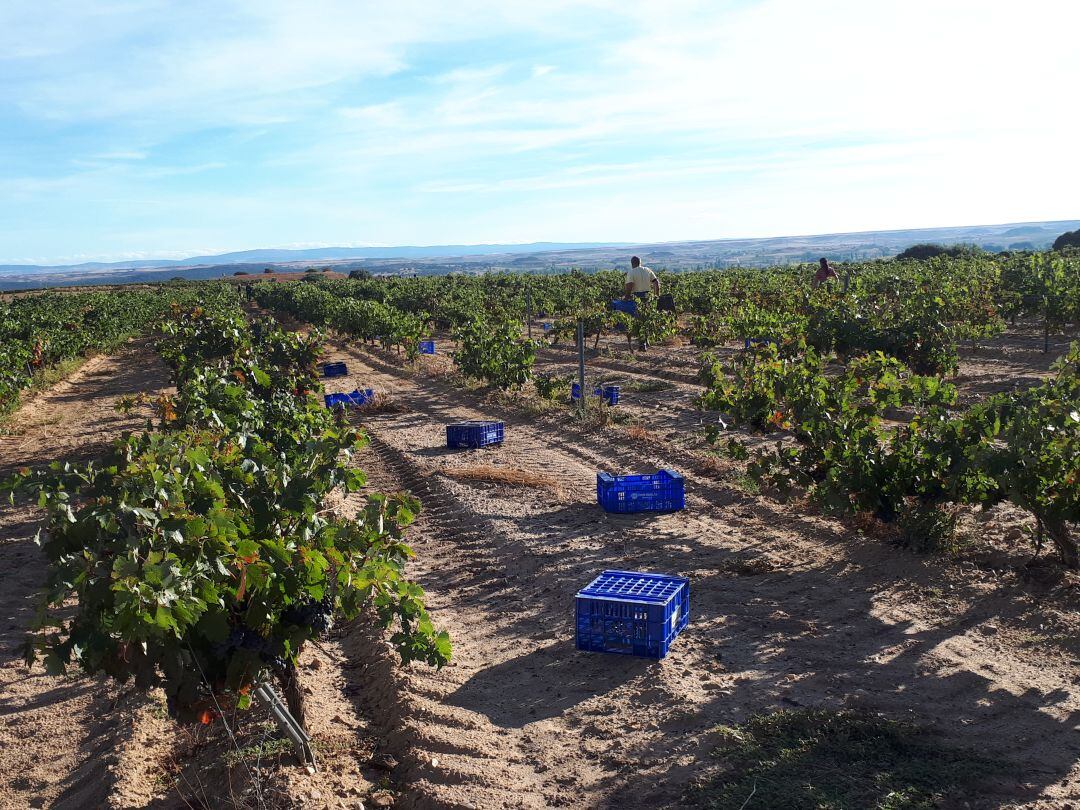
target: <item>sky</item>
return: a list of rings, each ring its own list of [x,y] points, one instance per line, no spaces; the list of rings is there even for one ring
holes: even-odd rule
[[[196,255],[251,248],[552,241],[640,242],[782,235],[1080,218],[1080,108],[1074,103],[1080,82],[1080,3],[1057,0],[592,0],[588,2],[296,0],[107,0],[0,2],[0,263],[55,263]]]

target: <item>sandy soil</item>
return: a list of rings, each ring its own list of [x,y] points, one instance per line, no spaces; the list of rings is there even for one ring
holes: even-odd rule
[[[40,666],[28,671],[18,655],[25,629],[37,606],[33,596],[44,578],[44,560],[32,539],[40,520],[40,512],[25,503],[5,504],[0,511],[0,569],[4,575],[0,603],[0,808],[47,807],[81,809],[101,806],[109,791],[118,743],[125,733],[116,708],[122,692],[104,681],[77,676],[49,677]],[[113,409],[117,399],[124,394],[162,391],[167,384],[166,371],[146,344],[138,343],[114,356],[92,358],[70,378],[27,402],[12,418],[0,443],[0,477],[24,465],[36,466],[57,459],[87,458],[98,454],[124,430],[139,429],[149,415],[146,409],[122,416]]]
[[[404,763],[405,805],[419,807],[647,807],[679,805],[689,783],[703,773],[714,729],[775,708],[857,706],[936,727],[955,743],[987,749],[1018,763],[1024,776],[991,784],[973,806],[1059,807],[1079,794],[1080,657],[1074,643],[1040,643],[1042,638],[1069,639],[1076,627],[1076,587],[1057,581],[1048,587],[974,564],[919,557],[865,538],[838,522],[733,489],[664,435],[681,433],[701,416],[690,411],[690,371],[667,392],[624,394],[622,407],[656,432],[655,440],[632,442],[622,428],[580,430],[561,416],[521,418],[445,381],[403,369],[391,354],[342,348],[331,357],[348,361],[354,384],[387,392],[408,411],[363,418],[373,446],[361,463],[377,488],[406,487],[419,495],[427,507],[413,538],[420,556],[413,572],[428,590],[435,617],[456,639],[455,665],[436,675],[418,668],[401,677],[395,690],[377,692],[376,710],[399,713],[402,723],[386,737]],[[573,594],[601,570],[609,567],[679,573],[692,578],[692,623],[663,663],[577,653],[573,643]],[[679,469],[690,479],[687,511],[664,516],[612,516],[595,506],[595,473],[650,470],[661,466]],[[444,424],[460,418],[499,418],[508,425],[505,445],[474,452],[445,450]],[[556,477],[563,494],[459,480],[445,473],[481,463]],[[630,377],[649,376],[649,363],[598,360],[590,365]],[[965,363],[967,375],[986,378],[996,373],[989,364]],[[544,360],[567,363],[556,348]],[[432,357],[425,364],[438,370],[446,361]]]
[[[357,460],[374,490],[412,489],[426,510],[410,536],[419,554],[411,572],[425,586],[436,622],[454,635],[455,661],[441,672],[397,666],[381,637],[362,621],[338,629],[330,640],[305,652],[301,672],[322,769],[308,774],[285,751],[264,762],[266,798],[276,807],[670,807],[684,805],[687,787],[709,772],[716,725],[736,723],[758,712],[794,707],[860,707],[939,728],[951,742],[987,750],[1018,763],[1018,776],[994,781],[970,806],[1063,808],[1080,798],[1080,651],[1076,643],[1078,583],[1050,565],[1024,574],[1023,517],[1007,509],[969,520],[974,546],[953,561],[902,552],[798,505],[784,506],[737,487],[737,471],[702,452],[703,415],[694,410],[698,349],[672,346],[635,357],[614,337],[589,359],[590,376],[624,384],[620,410],[631,424],[580,425],[560,409],[531,416],[450,380],[446,339],[417,372],[387,353],[337,344],[329,359],[347,360],[352,374],[339,385],[377,388],[403,407],[402,412],[357,416],[373,440]],[[246,802],[242,765],[221,765],[230,745],[222,730],[184,732],[166,719],[154,698],[139,699],[103,682],[25,670],[15,655],[44,566],[32,542],[37,511],[20,503],[0,515],[0,565],[7,574],[0,603],[0,807],[190,807]],[[112,407],[121,394],[164,389],[166,372],[147,347],[135,345],[118,357],[93,359],[75,376],[23,406],[0,443],[0,475],[24,464],[97,455],[121,430],[142,427],[146,412],[121,417]],[[663,662],[579,653],[573,648],[573,594],[600,570],[611,567],[681,573],[692,580],[692,622]],[[595,505],[595,473],[644,471],[670,466],[688,475],[688,509],[661,516],[609,516]],[[1020,331],[988,347],[966,352],[958,384],[971,399],[1046,375],[1040,335]],[[447,451],[444,424],[462,418],[499,418],[507,423],[507,443],[479,451]],[[576,361],[569,346],[542,350],[538,370],[569,375]],[[468,477],[489,464],[537,486],[512,486]],[[246,719],[241,746],[268,738],[258,713]],[[362,504],[358,494],[336,506],[348,512]]]

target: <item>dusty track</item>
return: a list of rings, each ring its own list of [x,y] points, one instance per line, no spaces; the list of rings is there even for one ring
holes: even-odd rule
[[[394,741],[407,762],[408,804],[418,807],[653,807],[678,805],[713,744],[710,729],[780,707],[860,707],[935,726],[955,743],[986,749],[1018,763],[1024,776],[988,784],[975,806],[1057,806],[1080,793],[1078,722],[1080,712],[1080,672],[1075,651],[1023,641],[1033,625],[1056,612],[1035,604],[1040,590],[1015,580],[915,556],[856,536],[836,523],[727,488],[698,474],[692,476],[687,511],[658,517],[607,516],[595,506],[595,472],[664,466],[690,471],[685,455],[661,442],[637,449],[620,432],[583,432],[557,419],[527,420],[485,405],[476,394],[397,368],[385,354],[341,348],[332,357],[349,361],[353,382],[391,393],[409,412],[364,418],[374,447],[360,462],[380,489],[402,486],[417,492],[428,507],[414,535],[420,558],[414,573],[428,590],[436,620],[455,636],[456,665],[435,676],[418,668],[379,700],[393,704],[402,718]],[[597,572],[608,567],[677,572],[692,577],[692,625],[661,663],[576,653],[573,647],[573,593]],[[567,493],[561,502],[547,492],[456,481],[441,471],[480,462],[554,475]],[[443,425],[457,418],[504,418],[508,433],[506,445],[477,452],[445,451]]]
[[[411,537],[420,555],[412,571],[426,587],[436,621],[455,636],[455,663],[437,675],[423,667],[401,671],[372,632],[356,625],[303,660],[315,736],[340,748],[315,778],[287,765],[283,784],[307,807],[355,807],[382,776],[364,767],[378,736],[402,762],[392,777],[405,791],[398,804],[415,807],[676,807],[709,760],[715,727],[779,708],[856,706],[935,726],[956,743],[993,751],[1018,763],[1022,776],[992,783],[970,806],[1063,808],[1080,795],[1080,670],[1075,597],[984,568],[921,558],[860,537],[833,521],[733,489],[687,453],[702,418],[690,406],[695,392],[687,349],[675,374],[653,361],[590,360],[591,370],[630,381],[666,380],[672,387],[660,393],[624,393],[624,409],[662,438],[636,447],[621,428],[584,430],[557,415],[530,419],[487,404],[480,395],[396,366],[388,355],[339,347],[333,358],[348,360],[355,382],[392,393],[409,410],[363,418],[374,443],[357,459],[375,489],[411,488],[426,507]],[[32,538],[39,513],[22,503],[0,514],[0,772],[0,808],[182,807],[155,789],[154,739],[173,730],[144,713],[132,729],[114,710],[120,691],[100,680],[50,677],[24,668],[16,655],[45,568]],[[167,375],[152,352],[138,343],[116,357],[91,359],[76,375],[23,406],[0,441],[0,476],[26,464],[96,456],[122,430],[142,427],[147,411],[121,417],[112,407],[122,394],[164,391]],[[573,593],[606,566],[677,572],[693,579],[692,624],[663,663],[583,654],[573,650]],[[595,471],[626,472],[662,466],[683,469],[691,480],[688,510],[655,517],[608,516],[595,507]],[[1035,379],[1046,370],[1016,351],[966,359],[964,385],[997,390],[1019,374]],[[472,453],[445,450],[443,425],[459,418],[499,418],[507,422],[507,444]],[[455,480],[445,472],[482,463],[552,476],[561,492]],[[565,373],[572,365],[569,351],[544,352],[544,370]],[[137,764],[144,783],[116,791],[124,769]]]
[[[0,791],[0,808],[46,807],[79,810],[103,806],[113,779],[106,765],[115,761],[116,738],[123,732],[114,709],[120,691],[103,680],[46,675],[40,665],[28,671],[17,654],[26,627],[36,608],[34,593],[43,581],[45,568],[42,555],[32,541],[41,513],[27,504],[4,504],[0,513],[0,570],[5,578],[0,593]],[[88,458],[98,454],[121,432],[140,428],[149,414],[144,409],[122,416],[113,409],[118,397],[127,394],[162,391],[168,385],[165,370],[153,352],[140,342],[114,356],[94,358],[67,380],[33,398],[16,413],[8,426],[11,433],[0,438],[0,476],[5,477],[18,467],[42,465],[56,459]]]

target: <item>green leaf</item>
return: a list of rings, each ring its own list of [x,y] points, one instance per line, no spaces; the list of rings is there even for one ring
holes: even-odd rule
[[[198,633],[214,643],[222,643],[228,638],[230,630],[227,614],[223,611],[217,610],[209,610],[199,620],[196,627]]]

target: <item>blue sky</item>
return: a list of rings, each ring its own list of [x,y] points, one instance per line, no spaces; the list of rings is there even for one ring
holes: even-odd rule
[[[1080,162],[1077,158],[1080,4],[1058,0],[873,0],[669,0],[366,2],[362,0],[165,2],[134,0],[50,2],[0,4],[0,263],[40,263],[191,255],[258,247],[556,241],[661,241],[1074,218],[1080,216]]]

